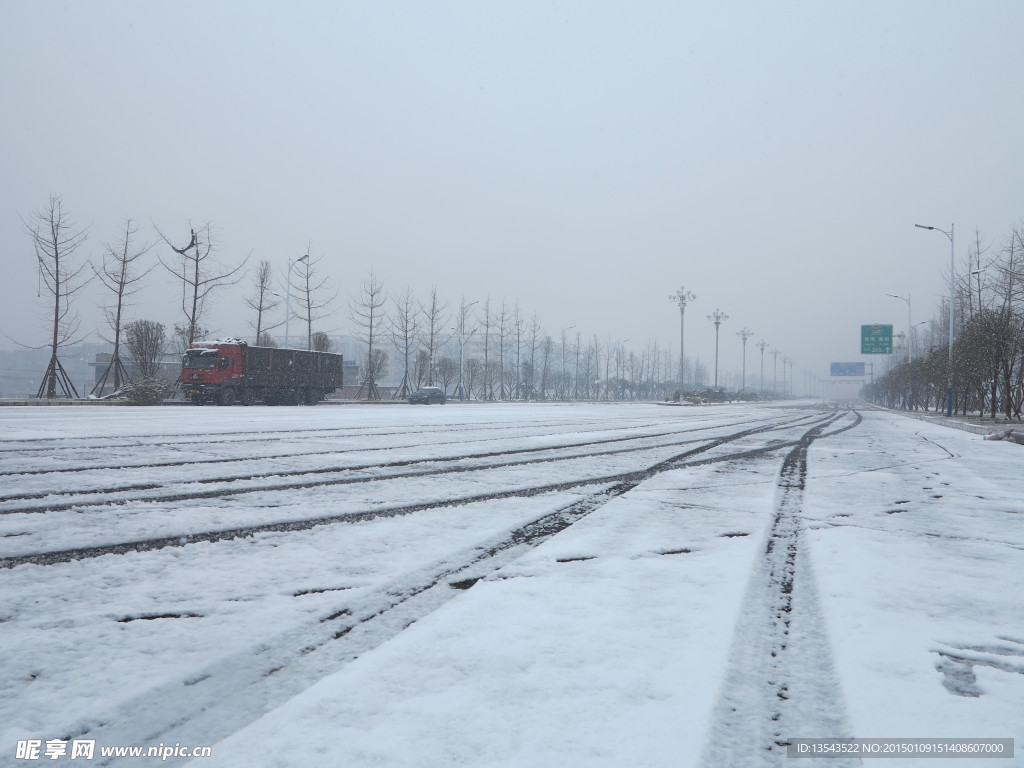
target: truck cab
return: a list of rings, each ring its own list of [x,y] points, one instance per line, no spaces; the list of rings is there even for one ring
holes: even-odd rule
[[[222,401],[226,393],[233,396],[233,384],[242,378],[243,370],[242,344],[195,343],[185,352],[182,359],[182,370],[180,378],[184,394],[197,404]]]

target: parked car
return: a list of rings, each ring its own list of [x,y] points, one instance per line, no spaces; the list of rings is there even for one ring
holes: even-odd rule
[[[410,404],[446,404],[446,396],[443,388],[430,386],[431,387],[422,387],[412,393],[408,400]]]

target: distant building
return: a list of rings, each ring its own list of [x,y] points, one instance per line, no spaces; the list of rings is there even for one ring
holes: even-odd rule
[[[51,352],[49,348],[0,351],[0,398],[33,398],[37,395],[50,362]],[[102,342],[80,344],[61,349],[58,356],[62,366],[80,396],[87,396],[93,385],[93,366],[96,354],[110,349],[110,345]]]

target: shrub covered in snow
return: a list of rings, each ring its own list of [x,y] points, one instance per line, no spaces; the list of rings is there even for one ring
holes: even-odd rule
[[[147,377],[130,383],[123,387],[122,391],[130,404],[135,405],[154,405],[171,396],[175,389],[175,382],[159,377]]]

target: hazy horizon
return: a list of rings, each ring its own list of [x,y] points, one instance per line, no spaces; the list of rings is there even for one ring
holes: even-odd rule
[[[949,240],[914,223],[956,229],[956,259],[965,258],[977,231],[994,251],[1024,214],[1019,143],[1024,54],[1016,37],[1024,19],[1020,3],[871,2],[852,5],[724,3],[399,4],[170,4],[98,3],[11,4],[3,30],[5,184],[0,194],[0,233],[7,271],[0,296],[0,348],[47,343],[46,297],[36,298],[36,264],[24,225],[56,193],[77,223],[91,230],[78,258],[98,259],[129,216],[140,224],[140,241],[157,239],[155,225],[173,240],[187,241],[189,225],[213,224],[224,264],[270,259],[280,274],[308,248],[340,296],[319,331],[354,333],[347,305],[372,270],[390,292],[409,287],[423,300],[434,284],[452,311],[461,300],[517,303],[556,340],[565,328],[642,351],[650,343],[679,352],[679,312],[668,296],[682,285],[698,295],[686,312],[686,355],[712,361],[715,329],[706,316],[718,308],[730,315],[721,328],[721,369],[740,370],[740,328],[749,328],[748,371],[755,365],[760,338],[794,360],[795,376],[827,377],[829,362],[859,360],[859,325],[885,322],[906,330],[907,304],[886,294],[912,295],[914,323],[935,317],[948,290]],[[126,318],[179,322],[180,284],[158,265]],[[214,296],[207,325],[219,336],[250,335],[249,279]],[[75,301],[84,328],[101,329],[104,294],[96,284]]]

